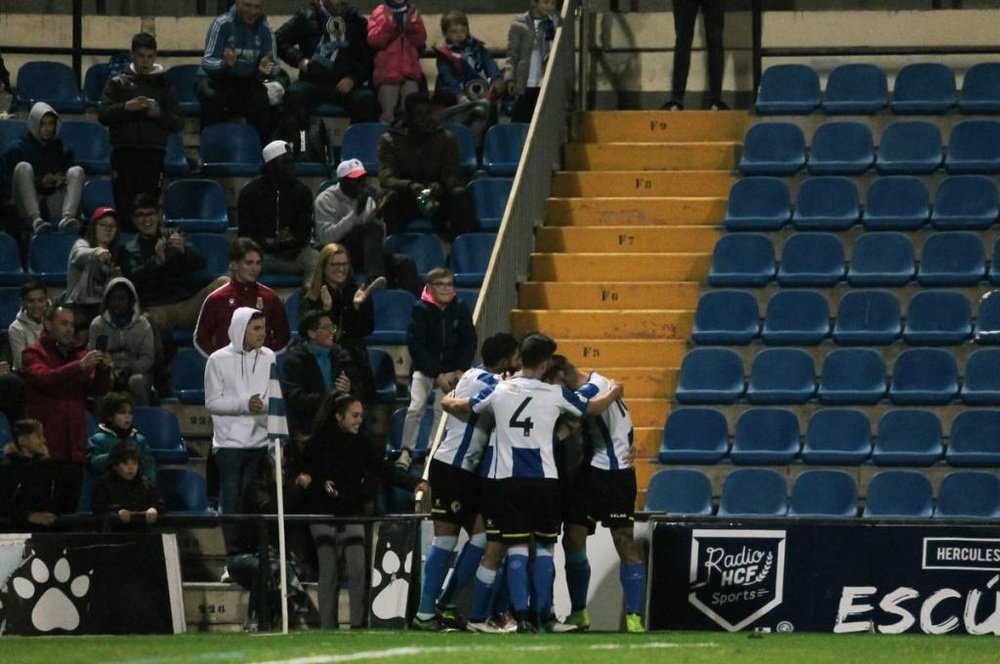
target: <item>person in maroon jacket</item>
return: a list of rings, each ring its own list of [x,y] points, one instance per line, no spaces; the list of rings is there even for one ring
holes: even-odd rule
[[[230,261],[231,277],[229,283],[210,293],[203,304],[197,322],[194,337],[194,345],[200,353],[207,357],[217,350],[230,344],[228,330],[233,312],[240,307],[250,307],[263,312],[267,323],[267,328],[264,346],[277,353],[282,353],[291,342],[291,333],[284,305],[277,293],[257,281],[262,271],[262,254],[260,246],[250,238],[240,237],[230,247]]]
[[[58,466],[58,480],[61,484],[59,514],[76,512],[87,454],[88,435],[85,414],[88,397],[105,395],[111,387],[113,363],[111,357],[102,350],[88,350],[74,340],[74,314],[72,309],[55,303],[47,310],[39,341],[25,349],[22,354],[22,371],[26,389],[25,417],[37,419],[43,424],[51,458]]]

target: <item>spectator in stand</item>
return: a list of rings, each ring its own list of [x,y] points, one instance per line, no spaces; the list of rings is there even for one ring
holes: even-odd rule
[[[364,85],[371,77],[372,52],[367,43],[367,20],[346,0],[312,0],[308,7],[299,10],[275,32],[278,53],[282,60],[299,71],[298,79],[285,91],[283,111],[279,123],[278,136],[294,145],[296,156],[306,147],[300,140],[300,133],[308,129],[310,113],[318,103],[329,102],[343,107],[350,112],[352,122],[377,121],[379,112],[376,100],[371,90]]]
[[[33,233],[38,234],[53,231],[49,219],[61,213],[58,230],[75,233],[81,225],[77,217],[85,178],[83,168],[73,165],[73,155],[58,136],[61,119],[54,109],[44,102],[36,102],[30,110],[27,121],[28,135],[13,144],[6,152],[3,176],[9,180],[14,204],[20,216],[31,220]]]
[[[121,275],[121,267],[124,263],[124,250],[119,244],[120,236],[116,211],[109,207],[100,207],[95,210],[82,238],[78,239],[72,246],[68,261],[67,288],[62,300],[74,309],[78,331],[86,330],[91,320],[99,314],[106,287],[110,280]]]
[[[394,120],[398,105],[410,95],[417,92],[424,77],[420,63],[420,55],[426,43],[426,30],[420,13],[409,0],[386,0],[372,11],[368,24],[368,43],[376,49],[372,79],[373,85],[377,87],[378,99],[381,109],[381,121],[389,123]]]
[[[25,403],[25,392],[24,381],[16,371],[11,371],[10,364],[5,361],[0,361],[0,412],[6,416],[8,422],[14,422],[22,417]]]
[[[239,235],[253,240],[264,249],[262,257],[270,272],[310,275],[319,256],[311,244],[313,221],[313,198],[310,188],[296,179],[291,144],[284,141],[272,141],[263,150],[262,175],[249,182],[240,192],[238,201]]]
[[[114,363],[112,389],[127,391],[138,406],[149,406],[152,400],[153,370],[155,359],[154,333],[151,324],[141,313],[138,297],[132,283],[126,277],[117,277],[108,283],[101,305],[100,314],[93,319],[90,325],[88,341],[88,348],[99,348],[110,355]]]
[[[201,127],[230,120],[232,116],[242,116],[257,129],[262,145],[270,140],[273,128],[273,113],[264,79],[276,75],[279,69],[273,54],[274,48],[272,31],[262,8],[263,0],[237,0],[231,8],[213,20],[206,35],[204,53],[195,90],[201,106]]]
[[[282,353],[291,341],[291,333],[283,302],[273,290],[257,282],[262,269],[262,255],[260,247],[251,238],[236,238],[230,248],[230,263],[231,277],[228,283],[211,292],[205,300],[198,316],[194,337],[194,346],[206,357],[230,343],[228,331],[233,312],[240,307],[250,307],[263,313],[268,321],[264,345],[276,353]]]
[[[156,38],[147,33],[139,33],[133,37],[131,45],[132,63],[121,73],[109,80],[105,86],[98,112],[98,120],[109,128],[112,146],[112,182],[116,208],[120,214],[124,229],[133,232],[131,208],[135,196],[146,191],[158,198],[162,187],[163,163],[169,134],[183,129],[183,119],[180,112],[176,90],[164,76],[162,65],[156,64],[157,48]]]
[[[401,438],[401,453],[395,464],[405,469],[409,468],[429,396],[433,393],[434,422],[431,430],[436,430],[441,411],[441,397],[453,390],[465,371],[471,367],[477,344],[477,337],[468,306],[456,297],[453,272],[443,267],[437,267],[428,272],[426,285],[420,300],[413,307],[407,334],[407,346],[410,352],[412,373],[410,387],[410,401],[405,418]]]
[[[540,91],[542,80],[560,19],[556,0],[532,0],[529,11],[515,17],[509,29],[507,51],[508,58],[504,75],[515,101],[511,117],[511,121],[527,123],[531,121]],[[572,77],[572,70],[568,70],[568,75]]]
[[[156,478],[156,462],[145,437],[133,427],[135,403],[128,392],[110,392],[101,399],[101,421],[96,432],[89,437],[87,457],[87,466],[90,473],[99,478],[115,464],[109,460],[117,445],[126,442],[135,446],[139,453],[139,464],[143,476],[155,482]]]
[[[75,511],[79,497],[87,449],[87,425],[85,415],[88,397],[102,396],[110,389],[114,363],[107,353],[97,350],[88,350],[76,343],[74,336],[74,313],[71,308],[55,303],[47,309],[40,340],[24,351],[22,372],[26,388],[25,416],[39,420],[45,427],[50,455],[56,465],[61,486],[59,513],[70,513]]]
[[[404,232],[408,221],[419,218],[430,218],[439,234],[454,237],[471,228],[472,211],[460,169],[458,144],[454,135],[444,129],[433,119],[430,101],[425,93],[415,93],[405,99],[406,114],[402,121],[396,123],[380,139],[378,149],[379,175],[382,191],[378,206],[383,216],[389,234]]]
[[[8,328],[8,338],[10,346],[13,370],[20,371],[22,364],[21,356],[24,349],[38,341],[41,333],[44,316],[47,308],[50,304],[45,286],[40,282],[32,280],[21,285],[21,307],[15,319]]]
[[[728,106],[721,100],[725,56],[723,38],[725,4],[723,0],[673,0],[672,8],[675,30],[675,43],[673,65],[671,95],[670,100],[663,106],[665,110],[683,110],[691,57],[692,45],[697,16],[700,9],[703,16],[708,64],[708,81],[709,89],[705,107],[709,110],[728,110]]]
[[[142,454],[138,446],[128,441],[122,441],[116,445],[110,453],[108,461],[110,469],[95,485],[92,501],[92,510],[95,515],[115,514],[120,522],[125,525],[137,523],[132,519],[141,518],[140,524],[153,525],[164,510],[163,498],[153,479],[145,475],[140,466]]]
[[[0,55],[0,113],[9,112],[12,110],[13,102],[13,95],[11,86],[10,75],[5,65],[2,55]]]
[[[54,526],[58,514],[67,513],[60,508],[63,502],[60,497],[59,469],[50,458],[42,423],[34,418],[15,421],[13,427],[14,440],[3,447],[4,457],[0,466],[0,512],[12,519],[17,527],[31,531]]]

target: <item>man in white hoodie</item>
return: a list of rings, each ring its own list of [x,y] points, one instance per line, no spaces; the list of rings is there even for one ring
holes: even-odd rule
[[[234,311],[229,327],[230,344],[212,353],[208,359],[205,372],[205,404],[213,418],[213,453],[218,470],[220,487],[219,503],[222,513],[237,513],[241,504],[243,493],[255,477],[259,463],[265,458],[267,447],[267,411],[266,398],[271,366],[275,360],[274,352],[263,346],[266,334],[265,318],[261,312],[249,307],[240,307]],[[223,524],[223,532],[228,554],[237,551],[238,528],[235,524]]]

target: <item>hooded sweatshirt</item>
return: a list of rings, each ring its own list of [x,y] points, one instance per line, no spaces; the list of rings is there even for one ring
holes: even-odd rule
[[[22,307],[19,311],[14,322],[8,327],[8,337],[11,350],[12,366],[14,370],[20,370],[22,364],[21,355],[24,349],[38,341],[40,337],[43,326],[41,321],[36,322],[31,319]]]
[[[11,181],[14,167],[20,162],[27,162],[33,167],[36,192],[47,193],[42,184],[42,177],[47,174],[63,174],[74,164],[72,151],[64,147],[62,140],[58,136],[61,123],[60,115],[50,106],[43,102],[36,102],[30,110],[27,121],[29,134],[13,144],[7,152],[3,173],[6,183]],[[43,117],[51,112],[57,119],[55,136],[50,141],[43,141],[40,137],[40,124]]]
[[[250,414],[249,401],[252,396],[259,395],[266,401],[271,366],[275,360],[275,353],[266,347],[248,351],[243,350],[244,337],[252,315],[259,312],[246,306],[235,309],[228,329],[230,344],[212,353],[208,359],[205,371],[205,404],[212,415],[213,427],[213,448],[250,449],[264,447],[267,442],[267,413]]]
[[[204,53],[199,74],[215,79],[256,79],[261,58],[273,53],[273,37],[271,28],[266,16],[262,15],[248,26],[239,14],[235,5],[213,20],[206,35]],[[234,66],[229,66],[222,57],[225,49],[233,49],[237,54],[237,60]]]
[[[153,329],[147,319],[141,315],[138,297],[133,284],[127,278],[118,277],[111,280],[106,287],[100,306],[100,314],[91,323],[89,330],[88,348],[95,349],[98,337],[104,336],[108,338],[107,352],[112,356],[116,371],[126,370],[133,374],[145,374],[151,371],[155,358]],[[108,309],[108,301],[111,290],[120,284],[129,289],[133,298],[133,309],[124,317],[118,320]]]
[[[180,131],[183,127],[183,119],[180,112],[176,90],[163,75],[162,65],[155,64],[149,74],[140,74],[135,71],[134,64],[130,64],[125,70],[110,80],[104,89],[97,119],[109,128],[112,147],[158,150],[164,150],[170,132]],[[157,101],[161,112],[158,118],[149,117],[145,111],[127,111],[124,103],[141,95]]]

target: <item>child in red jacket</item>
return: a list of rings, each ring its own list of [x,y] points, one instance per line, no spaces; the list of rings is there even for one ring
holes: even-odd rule
[[[382,109],[380,120],[388,123],[393,121],[397,107],[407,95],[417,92],[423,75],[420,63],[420,54],[426,43],[426,30],[420,14],[409,0],[387,0],[372,11],[368,23],[368,43],[378,51],[375,56],[372,82],[378,89],[378,98]]]

